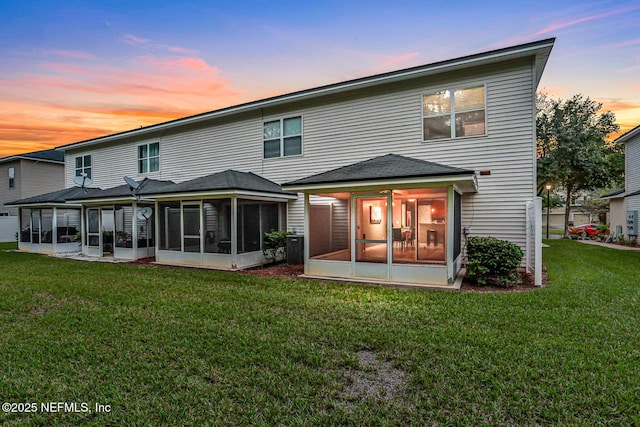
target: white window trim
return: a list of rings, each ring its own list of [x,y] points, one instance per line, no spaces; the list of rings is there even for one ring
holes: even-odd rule
[[[160,141],[156,142],[152,142],[144,144],[141,144],[136,147],[136,155],[137,159],[136,166],[138,175],[142,175],[151,174],[155,173],[160,172],[161,168],[160,152]],[[150,150],[150,145],[158,144],[158,156],[149,156]],[[151,163],[150,160],[155,158],[159,159],[158,160],[158,170],[154,171],[151,171],[150,168]],[[142,146],[147,146],[147,156],[143,158],[139,157],[139,148]],[[140,161],[142,160],[146,161],[147,165],[147,172],[142,172],[140,169]]]
[[[468,84],[457,86],[456,85],[443,87],[421,93],[420,98],[421,127],[422,129],[422,143],[432,143],[440,141],[445,141],[475,138],[485,138],[489,135],[487,123],[487,86],[486,82],[481,84]],[[455,110],[455,98],[454,94],[456,90],[465,90],[480,87],[484,87],[484,106],[485,116],[484,120],[485,132],[479,135],[455,136],[455,117],[456,113],[462,113],[472,111],[476,111],[479,109],[474,109],[458,111]],[[449,90],[452,94],[451,99],[451,109],[449,114],[451,118],[450,133],[450,137],[446,138],[432,139],[425,139],[424,126],[424,120],[428,117],[438,117],[445,116],[448,114],[443,114],[428,116],[424,115],[424,97],[430,95]]]
[[[77,167],[77,163],[74,164],[74,176],[85,176],[82,174],[85,174],[87,169],[91,169],[91,177],[89,178],[93,178],[93,168],[94,164],[93,160],[92,155],[81,155],[75,157],[74,162],[78,162],[77,161],[78,157],[82,159],[82,166],[79,168]],[[86,166],[85,163],[85,158],[88,157],[91,159],[91,166]],[[79,169],[80,171],[81,175],[77,175]]]
[[[304,155],[304,118],[302,114],[298,114],[290,116],[278,117],[270,119],[264,119],[262,123],[263,130],[262,147],[262,161],[268,161],[278,159],[292,158],[301,157]],[[301,131],[300,135],[301,141],[301,154],[289,155],[285,156],[284,153],[284,121],[288,119],[297,118],[299,117],[301,121]],[[280,124],[280,155],[277,157],[264,157],[264,145],[265,141],[264,136],[264,125],[267,123],[274,122],[279,120]],[[286,137],[298,136],[296,135],[290,135]]]

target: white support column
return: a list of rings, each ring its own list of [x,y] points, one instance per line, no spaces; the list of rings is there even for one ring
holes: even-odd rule
[[[238,236],[237,231],[238,217],[237,219],[238,211],[237,200],[237,196],[233,195],[231,199],[231,244],[232,266],[233,269],[237,268],[237,258],[238,247],[237,242]]]

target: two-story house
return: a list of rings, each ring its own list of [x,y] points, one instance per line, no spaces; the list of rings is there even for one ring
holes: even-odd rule
[[[305,272],[308,276],[395,283],[450,285],[461,268],[466,238],[470,235],[489,235],[515,242],[527,252],[527,259],[539,258],[540,245],[531,244],[531,224],[540,221],[539,200],[537,218],[527,207],[535,204],[535,92],[555,39],[549,39],[291,93],[59,147],[66,155],[66,187],[72,187],[82,177],[90,177],[94,186],[65,200],[82,207],[82,252],[87,255],[135,259],[153,255],[161,263],[239,269],[263,263],[263,233],[273,229],[286,229],[305,236]]]
[[[610,200],[611,223],[610,226],[612,231],[627,236],[635,236],[637,240],[639,232],[638,228],[640,215],[640,124],[618,138],[615,142],[623,142],[625,145],[625,188],[621,190],[603,197]]]
[[[18,208],[10,204],[10,202],[61,188],[64,184],[64,153],[56,150],[44,150],[5,157],[0,159],[0,211],[0,241],[15,241],[15,234],[18,230],[18,223],[17,216],[19,212]]]

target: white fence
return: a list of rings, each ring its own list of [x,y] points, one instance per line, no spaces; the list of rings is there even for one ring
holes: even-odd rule
[[[535,286],[541,286],[542,282],[542,201],[541,197],[537,197],[532,201],[527,202],[526,209],[526,221],[527,225],[526,236],[526,265],[527,271],[533,274]]]
[[[16,242],[16,234],[19,230],[19,216],[0,216],[0,242]]]

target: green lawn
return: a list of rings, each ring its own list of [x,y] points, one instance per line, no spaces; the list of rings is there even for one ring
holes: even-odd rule
[[[571,241],[551,240],[544,254],[552,284],[542,289],[517,293],[475,293],[408,290],[296,280],[262,278],[243,274],[139,265],[90,263],[0,251],[0,402],[38,403],[38,413],[0,413],[0,425],[349,425],[639,425],[640,404],[640,253],[600,248]],[[93,412],[42,413],[42,402],[85,402]],[[354,394],[355,379],[377,385],[386,372],[390,394]],[[359,355],[375,354],[385,369],[359,366]],[[110,405],[110,413],[95,413],[94,404]]]

